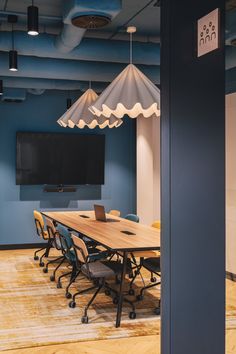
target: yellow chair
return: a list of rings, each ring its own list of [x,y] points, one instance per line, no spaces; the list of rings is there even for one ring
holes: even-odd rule
[[[155,220],[152,224],[151,226],[160,230],[161,230],[161,221],[159,220]]]
[[[51,245],[51,240],[49,236],[48,231],[45,230],[45,227],[44,220],[41,213],[36,210],[33,211],[37,235],[44,240],[48,242],[44,244],[46,245],[45,246],[34,252],[34,260],[38,260],[39,258],[37,255],[37,253],[43,250],[46,250],[40,258],[40,260],[39,264],[42,268],[44,265],[44,264],[42,260],[44,256],[48,256]]]
[[[115,216],[120,217],[121,213],[119,210],[110,210],[109,213],[110,214]]]

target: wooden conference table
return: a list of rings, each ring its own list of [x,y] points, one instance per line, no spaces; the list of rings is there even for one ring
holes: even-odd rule
[[[158,229],[111,215],[107,214],[108,218],[116,219],[120,222],[108,222],[96,221],[94,211],[65,211],[61,212],[41,212],[45,216],[97,242],[106,248],[112,251],[118,251],[123,254],[123,263],[118,304],[117,308],[116,327],[120,327],[123,300],[124,284],[128,254],[135,251],[160,250],[160,232]],[[124,233],[125,230],[131,233],[130,235]]]

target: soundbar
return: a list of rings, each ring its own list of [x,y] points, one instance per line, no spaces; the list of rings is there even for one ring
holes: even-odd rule
[[[76,192],[76,187],[72,186],[69,186],[59,185],[57,186],[45,186],[44,188],[44,192],[55,192],[59,193],[68,192]]]

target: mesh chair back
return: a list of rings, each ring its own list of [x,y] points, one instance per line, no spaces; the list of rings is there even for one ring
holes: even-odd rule
[[[33,212],[35,221],[36,229],[37,233],[39,237],[45,238],[44,223],[44,221],[41,213],[35,210]]]
[[[78,237],[76,235],[72,234],[72,238],[75,251],[76,255],[78,259],[81,263],[86,263],[88,258],[88,251],[86,245],[84,241]]]
[[[138,223],[139,223],[139,216],[135,214],[127,214],[125,217],[125,219]]]
[[[49,238],[53,240],[52,244],[57,250],[61,250],[61,246],[60,237],[56,229],[52,220],[48,218],[46,218],[46,222]]]

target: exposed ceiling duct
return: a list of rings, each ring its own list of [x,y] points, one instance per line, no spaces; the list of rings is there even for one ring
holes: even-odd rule
[[[55,45],[54,47],[55,36],[47,34],[41,34],[35,38],[27,35],[25,32],[18,32],[14,32],[14,37],[15,45],[20,55],[62,59],[98,61],[125,63],[129,63],[129,42],[127,41],[84,38],[79,47],[68,53],[62,53],[56,50]],[[160,45],[155,43],[142,43],[133,41],[133,61],[135,64],[158,65],[160,64]],[[0,32],[0,45],[1,51],[9,52],[11,46],[11,32]]]
[[[121,10],[121,0],[99,0],[101,1],[93,0],[64,0],[63,5],[63,21],[64,25],[60,35],[57,36],[55,43],[56,48],[61,52],[66,53],[70,52],[79,45],[85,33],[86,29],[96,28],[101,27],[105,25],[115,18]]]
[[[20,69],[12,74],[9,70],[6,74],[6,69],[8,66],[8,57],[7,53],[0,53],[0,76],[35,78],[55,79],[62,80],[83,81],[110,82],[124,69],[125,65],[123,64],[113,63],[81,61],[56,59],[50,59],[33,57],[21,56],[18,57],[18,65]],[[160,70],[159,66],[145,65],[139,65],[140,70],[143,71],[146,76],[156,84],[160,84]]]

